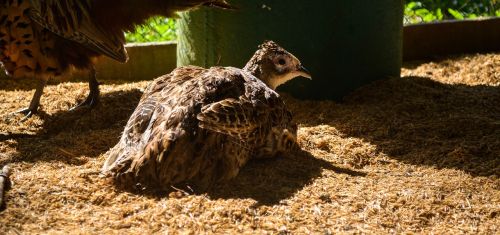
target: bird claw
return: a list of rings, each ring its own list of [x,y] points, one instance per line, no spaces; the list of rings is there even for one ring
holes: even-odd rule
[[[23,114],[25,116],[18,122],[23,122],[27,120],[33,116],[33,114],[37,113],[37,110],[33,110],[29,108],[25,108],[8,114],[3,117],[5,117],[9,118],[15,116],[19,114]]]
[[[78,104],[70,109],[69,111],[75,111],[82,108],[86,108],[91,109],[95,107],[99,102],[98,95],[97,97],[93,95],[89,95],[82,103]]]
[[[99,83],[95,78],[95,70],[93,67],[91,70],[91,76],[89,80],[89,86],[90,90],[88,95],[85,100],[81,103],[71,108],[70,107],[70,111],[75,111],[82,108],[91,109],[96,107],[100,100],[100,96]]]

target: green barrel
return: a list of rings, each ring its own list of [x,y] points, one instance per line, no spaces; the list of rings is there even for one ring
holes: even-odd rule
[[[297,97],[308,99],[339,99],[354,89],[375,80],[388,77],[399,77],[402,60],[402,30],[403,4],[402,0],[379,0],[375,1],[345,0],[229,0],[239,10],[231,11],[203,8],[192,12],[182,13],[178,23],[179,36],[177,54],[179,66],[191,64],[206,67],[217,65],[226,66],[243,67],[256,50],[258,45],[265,40],[273,40],[298,57],[313,76],[312,82],[304,78],[292,80],[279,88]]]

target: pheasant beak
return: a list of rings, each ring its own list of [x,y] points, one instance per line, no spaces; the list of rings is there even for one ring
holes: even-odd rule
[[[311,77],[310,73],[304,66],[300,65],[299,66],[299,67],[297,71],[298,75],[309,79],[312,80],[312,75]]]

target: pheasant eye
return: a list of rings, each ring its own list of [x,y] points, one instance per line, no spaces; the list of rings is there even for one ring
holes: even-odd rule
[[[281,65],[285,65],[286,63],[286,61],[282,58],[281,57],[278,61],[279,64]]]

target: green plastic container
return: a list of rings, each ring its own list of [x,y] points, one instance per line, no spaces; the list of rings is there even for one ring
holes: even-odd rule
[[[177,53],[179,66],[191,64],[207,67],[216,65],[242,67],[253,54],[259,44],[268,39],[273,40],[298,57],[306,68],[310,70],[313,77],[312,81],[302,78],[291,81],[280,88],[299,98],[316,99],[338,99],[355,89],[374,80],[389,77],[399,77],[402,59],[402,32],[403,2],[399,0],[380,0],[374,1],[342,0],[234,0],[229,2],[238,7],[237,11],[227,11],[205,8],[181,14],[181,18],[178,22],[179,36]]]

